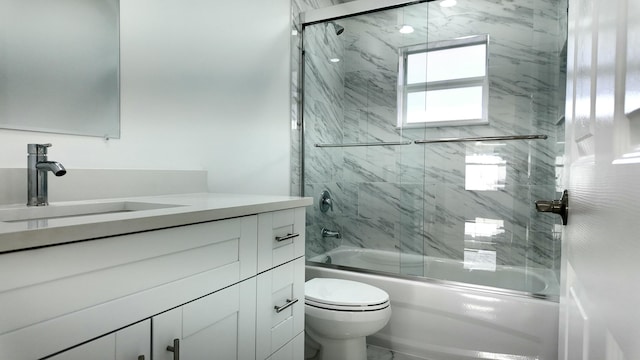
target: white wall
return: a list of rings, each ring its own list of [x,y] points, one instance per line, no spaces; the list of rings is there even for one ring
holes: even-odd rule
[[[0,168],[24,168],[26,164],[26,143],[51,142],[50,159],[59,161],[69,169],[123,169],[208,170],[208,191],[280,194],[289,194],[289,78],[290,0],[236,0],[232,1],[200,0],[121,0],[121,138],[108,140],[89,137],[8,130],[0,130]],[[8,186],[0,181],[0,187]]]

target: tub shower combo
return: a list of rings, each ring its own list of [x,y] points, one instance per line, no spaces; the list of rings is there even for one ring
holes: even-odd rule
[[[315,198],[314,207],[307,211],[307,278],[328,277],[362,281],[387,291],[393,309],[390,322],[379,332],[368,338],[367,343],[425,359],[556,359],[560,250],[562,217],[536,211],[535,201],[562,197],[562,161],[564,150],[564,113],[567,1],[485,0],[440,1],[353,1],[302,13],[301,85],[301,193]],[[539,202],[538,210],[552,211],[552,202]],[[381,2],[393,5],[380,9]]]

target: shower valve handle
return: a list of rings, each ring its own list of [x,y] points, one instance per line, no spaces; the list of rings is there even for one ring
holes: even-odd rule
[[[321,212],[325,213],[329,210],[333,211],[333,201],[332,201],[330,193],[326,190],[324,190],[321,194],[320,198],[319,205]]]

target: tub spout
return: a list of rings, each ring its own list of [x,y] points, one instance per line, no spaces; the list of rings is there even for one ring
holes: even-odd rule
[[[323,238],[330,237],[340,239],[342,238],[341,233],[338,231],[334,231],[324,228],[323,228],[321,232]]]

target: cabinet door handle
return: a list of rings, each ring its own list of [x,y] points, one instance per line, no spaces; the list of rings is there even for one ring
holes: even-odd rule
[[[287,299],[287,301],[284,305],[280,306],[274,306],[276,313],[279,313],[290,307],[299,301],[297,300],[299,299],[292,299],[294,300]]]
[[[275,239],[278,243],[279,242],[295,238],[300,236],[300,234],[298,233],[291,233],[284,236],[279,236],[275,237]]]
[[[138,360],[145,360],[145,356],[143,355],[139,355],[137,359]]]
[[[177,338],[173,340],[173,346],[167,346],[166,350],[174,353],[173,358],[173,360],[180,360],[180,340]]]

